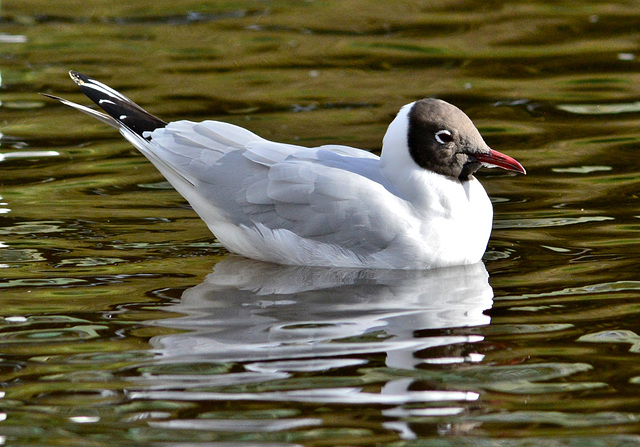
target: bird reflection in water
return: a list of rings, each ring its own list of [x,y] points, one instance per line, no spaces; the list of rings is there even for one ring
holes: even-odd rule
[[[186,315],[184,317],[161,320],[157,324],[188,330],[188,332],[157,337],[151,341],[167,362],[180,359],[225,362],[270,362],[272,370],[278,368],[276,362],[286,360],[287,366],[300,359],[307,368],[322,370],[344,361],[345,356],[379,352],[385,352],[387,367],[412,369],[419,360],[413,354],[430,347],[478,341],[482,337],[473,335],[418,336],[416,331],[484,325],[489,324],[491,318],[483,313],[492,306],[493,291],[488,282],[488,274],[483,263],[466,266],[420,271],[352,269],[275,265],[232,256],[217,264],[213,272],[200,284],[185,291],[180,301],[166,310]]]
[[[473,362],[482,360],[482,355],[460,355],[470,344],[484,339],[481,335],[458,334],[437,330],[487,325],[491,319],[484,312],[492,307],[493,293],[484,264],[421,271],[326,268],[277,265],[231,256],[218,263],[202,283],[185,291],[179,301],[165,310],[184,315],[153,323],[185,331],[156,337],[150,341],[158,353],[156,365],[203,364],[240,364],[242,372],[230,372],[207,375],[155,374],[147,377],[146,391],[140,390],[130,395],[134,398],[209,401],[255,401],[372,404],[391,405],[382,413],[393,419],[400,415],[400,420],[388,423],[388,428],[398,432],[405,440],[414,437],[411,428],[402,419],[408,404],[442,405],[442,412],[463,411],[451,404],[478,400],[479,394],[466,390],[424,390],[407,371],[429,363]],[[379,372],[380,365],[371,365],[372,355],[384,355],[385,370],[401,373],[377,380],[381,385],[379,394],[346,385],[343,379],[334,386],[324,380],[322,388],[314,381],[308,389],[300,389],[300,381],[288,387],[287,380],[301,373],[321,374],[330,370],[333,378],[340,368],[370,368]],[[443,347],[447,358],[424,355],[424,349]],[[268,391],[255,384],[272,383]],[[240,386],[230,393],[228,387]]]

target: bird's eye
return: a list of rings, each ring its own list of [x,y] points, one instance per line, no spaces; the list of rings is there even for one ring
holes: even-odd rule
[[[453,141],[453,137],[452,133],[448,130],[440,130],[435,133],[435,139],[441,144],[447,144]]]

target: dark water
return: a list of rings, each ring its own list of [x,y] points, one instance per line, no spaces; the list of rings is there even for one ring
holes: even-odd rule
[[[640,71],[639,54],[640,5],[634,2],[559,2],[237,1],[126,2],[21,0],[2,2],[0,25],[0,151],[0,305],[0,445],[318,446],[359,445],[422,446],[610,446],[640,444],[640,255]],[[392,272],[275,267],[228,255],[189,208],[152,167],[112,129],[37,95],[42,91],[85,102],[65,72],[76,69],[105,81],[166,120],[214,118],[242,125],[267,138],[306,145],[342,143],[379,151],[385,127],[401,105],[431,94],[457,104],[472,117],[491,146],[520,160],[528,170],[526,178],[489,170],[478,175],[494,201],[496,224],[483,265],[427,272]]]

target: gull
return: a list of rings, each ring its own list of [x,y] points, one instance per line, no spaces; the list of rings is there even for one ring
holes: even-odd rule
[[[222,245],[232,252],[261,261],[293,265],[387,269],[423,269],[470,264],[480,261],[486,249],[492,227],[493,211],[489,196],[473,174],[482,167],[496,167],[525,174],[523,166],[514,159],[490,148],[467,115],[458,108],[442,100],[427,97],[403,106],[384,134],[381,157],[364,150],[340,145],[327,145],[311,148],[267,140],[239,126],[219,121],[194,122],[183,120],[168,123],[148,113],[128,98],[107,85],[72,70],[69,74],[82,91],[104,111],[100,111],[51,95],[46,95],[114,127],[154,165],[203,220]]]

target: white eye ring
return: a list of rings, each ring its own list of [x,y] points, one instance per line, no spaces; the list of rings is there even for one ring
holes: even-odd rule
[[[441,144],[447,144],[453,141],[453,137],[451,132],[450,131],[445,129],[446,130],[440,130],[435,133],[435,139]]]

